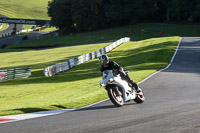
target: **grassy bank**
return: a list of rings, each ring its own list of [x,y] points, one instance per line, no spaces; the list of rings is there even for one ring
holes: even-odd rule
[[[71,35],[66,35],[58,37],[44,36],[43,39],[27,41],[22,43],[7,46],[9,47],[7,48],[37,48],[42,47],[61,46],[79,44],[92,43],[109,41],[116,40],[120,38],[126,37],[130,37],[132,41],[144,40],[145,39],[160,37],[175,36],[196,36],[200,35],[200,25],[186,25],[166,24],[152,24],[147,23],[143,24],[140,24],[128,26],[123,27],[106,29],[97,31],[93,31],[84,33],[75,33]],[[161,31],[164,34],[160,34]]]
[[[8,28],[7,24],[3,23],[3,25],[1,29],[0,30],[1,31],[2,31]]]
[[[108,44],[97,44],[91,45],[84,45],[69,47],[44,50],[35,50],[15,52],[0,53],[0,58],[4,60],[1,61],[0,68],[32,66],[33,70],[31,78],[25,79],[19,79],[11,81],[2,82],[0,88],[0,115],[4,115],[24,113],[46,110],[52,110],[66,108],[76,108],[84,106],[107,98],[106,91],[102,88],[99,87],[99,81],[101,77],[99,71],[99,63],[97,59],[88,62],[56,76],[47,78],[43,76],[42,69],[45,66],[66,60],[75,56],[94,51]],[[164,67],[168,64],[177,46],[180,37],[165,37],[161,38],[154,38],[141,41],[136,41],[125,43],[108,54],[111,58],[111,60],[115,60],[126,69],[130,71],[130,76],[137,82],[142,80],[147,76]]]
[[[33,19],[40,19],[44,20],[49,19],[48,14],[47,16],[47,11],[48,1],[50,0],[1,0],[0,5],[0,14],[1,14],[8,17],[12,18],[16,18]]]

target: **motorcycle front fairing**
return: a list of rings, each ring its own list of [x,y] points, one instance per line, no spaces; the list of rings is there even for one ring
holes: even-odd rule
[[[108,85],[116,85],[120,87],[123,91],[123,97],[124,101],[129,101],[131,99],[135,99],[136,95],[132,88],[131,88],[125,80],[122,80],[121,76],[119,75],[114,76],[112,72],[112,70],[106,70],[103,72],[103,76],[100,82],[101,85],[105,87]],[[108,82],[111,80],[112,78],[112,82]]]
[[[123,91],[123,95],[124,101],[129,101],[131,99],[135,99],[136,97],[136,93],[135,92],[128,84],[124,79],[123,81],[120,75],[116,75],[118,76],[114,77],[114,82],[112,82],[112,84],[116,84],[117,86],[121,87]]]
[[[114,78],[114,76],[112,72],[112,70],[105,70],[103,73],[102,79],[100,81],[100,85],[104,86],[104,87],[108,84],[110,79],[113,78]]]

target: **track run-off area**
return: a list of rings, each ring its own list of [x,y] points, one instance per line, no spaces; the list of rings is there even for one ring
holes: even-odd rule
[[[200,37],[184,37],[182,39],[171,64],[166,68],[140,83],[141,88],[143,88],[145,94],[146,100],[143,104],[137,104],[131,101],[127,103],[122,107],[119,108],[114,106],[109,100],[84,108],[63,113],[55,115],[31,119],[0,124],[0,133],[97,133],[129,133],[131,132],[138,133],[199,133],[200,131]]]

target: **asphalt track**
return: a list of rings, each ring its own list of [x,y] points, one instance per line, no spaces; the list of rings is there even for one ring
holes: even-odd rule
[[[16,36],[7,38],[0,38],[0,48],[5,45],[13,44],[15,43],[19,43],[23,40],[21,39],[26,35],[20,35]],[[31,34],[27,34],[28,38],[30,39],[34,38],[33,39],[38,37],[44,34],[50,33],[48,32],[41,32],[33,31],[35,32],[31,32]],[[13,31],[14,25],[15,24],[9,24],[9,27],[6,29],[2,31],[0,31],[0,35],[3,34],[11,33]],[[22,24],[18,24],[16,25],[17,31],[19,31],[23,29],[23,25]],[[6,16],[0,14],[0,17],[4,17],[7,18]]]
[[[130,102],[120,108],[115,107],[110,101],[103,102],[94,106],[79,110],[46,117],[32,119],[2,124],[0,124],[0,133],[97,133],[144,133],[199,133],[200,131],[200,65],[200,38],[186,38],[188,37],[182,39],[179,49],[175,57],[173,62],[169,68],[157,74],[140,84],[144,91],[145,92],[146,100],[143,104],[135,104],[134,102]]]
[[[26,35],[20,35],[16,36],[7,38],[3,39],[5,38],[0,39],[0,48],[4,45],[14,44],[15,43],[19,43],[23,41],[23,39],[22,38]],[[29,34],[25,34],[27,35],[29,39],[35,39],[40,36],[46,34],[50,33],[48,32],[42,32],[34,31]]]
[[[13,31],[14,25],[15,24],[9,24],[9,27],[6,29],[2,31],[0,31],[0,34],[4,34],[11,33]],[[16,26],[17,30],[17,31],[22,30],[23,26],[22,24],[17,24],[17,28]],[[0,14],[0,17],[3,18],[9,18],[5,16]]]
[[[13,38],[9,38],[3,39],[5,38],[0,38],[0,48],[4,45],[10,44],[14,43],[19,42],[22,40],[22,37],[11,37]],[[13,32],[14,24],[9,24],[9,27],[6,29],[2,31],[0,31],[0,35],[4,34],[11,33]],[[17,24],[16,29],[17,27],[17,31],[22,30],[23,29],[23,25],[21,24]],[[0,14],[0,17],[5,18],[9,18],[5,16]]]

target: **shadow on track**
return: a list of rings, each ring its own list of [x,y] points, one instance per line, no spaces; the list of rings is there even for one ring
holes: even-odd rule
[[[101,106],[89,107],[76,110],[77,111],[82,111],[95,110],[99,110],[112,109],[120,109],[124,107],[133,105],[137,105],[137,103],[131,102],[127,102],[129,103],[125,103],[122,107],[117,107],[114,105],[113,104]]]

